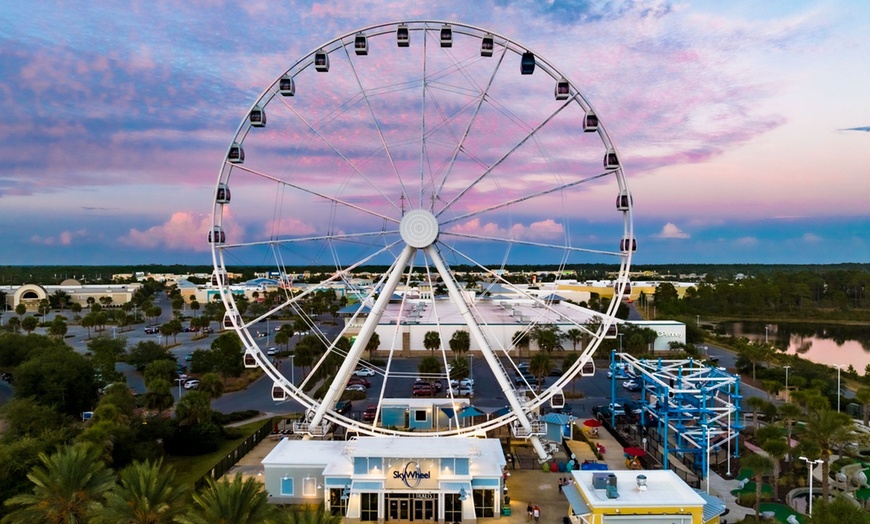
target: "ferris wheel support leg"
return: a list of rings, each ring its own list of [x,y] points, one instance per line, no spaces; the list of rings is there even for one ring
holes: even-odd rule
[[[427,254],[432,260],[446,287],[451,298],[458,308],[460,313],[469,329],[471,337],[476,342],[516,417],[518,421],[527,431],[531,432],[531,423],[507,377],[502,371],[502,367],[489,344],[475,318],[469,309],[464,297],[453,279],[440,254],[434,246],[430,245],[426,250]],[[550,456],[542,446],[539,439],[533,436],[529,440],[536,451],[541,461],[547,460]]]
[[[393,266],[392,271],[370,313],[365,320],[359,334],[352,345],[323,398],[322,402],[318,405],[310,422],[310,426],[316,426],[320,424],[327,410],[332,408],[341,393],[341,389],[350,377],[354,370],[362,353],[365,349],[393,294],[408,264],[416,249],[410,246],[406,246]]]

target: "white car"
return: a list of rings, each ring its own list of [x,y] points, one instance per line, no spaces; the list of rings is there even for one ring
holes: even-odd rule
[[[461,386],[458,388],[454,387],[450,389],[453,396],[466,397],[473,397],[474,393],[473,388],[469,386]]]
[[[366,389],[364,385],[360,384],[351,384],[347,386],[346,385],[345,391],[353,391],[366,392]]]
[[[473,389],[474,383],[474,379],[470,378],[465,378],[460,381],[452,380],[450,382],[450,388],[456,388],[457,386],[466,388]]]
[[[359,368],[359,369],[354,370],[353,375],[359,377],[370,377],[375,375],[375,371],[370,368]]]
[[[200,381],[196,379],[189,379],[191,380],[187,380],[184,384],[184,388],[187,389],[196,389],[200,385]]]
[[[268,356],[272,356],[277,355],[279,351],[278,351],[277,347],[272,347],[268,349],[266,353]]]

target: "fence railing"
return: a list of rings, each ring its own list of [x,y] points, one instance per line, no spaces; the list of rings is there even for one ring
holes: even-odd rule
[[[212,467],[208,472],[195,482],[195,489],[199,489],[206,485],[209,478],[217,480],[233,467],[243,457],[272,432],[273,422],[271,419],[267,419],[261,427],[232,450]]]

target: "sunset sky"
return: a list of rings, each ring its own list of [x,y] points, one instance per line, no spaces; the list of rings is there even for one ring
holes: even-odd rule
[[[870,262],[870,44],[870,3],[860,0],[692,1],[473,0],[428,2],[359,0],[355,2],[251,1],[107,2],[8,2],[0,13],[0,124],[5,161],[0,166],[0,221],[6,226],[0,240],[0,264],[211,264],[208,232],[214,187],[230,142],[255,99],[297,60],[326,42],[361,27],[398,20],[448,20],[485,28],[534,49],[568,77],[594,106],[618,150],[634,200],[634,227],[639,246],[633,263],[811,263]],[[526,226],[531,228],[554,223],[544,220]],[[263,226],[273,217],[265,211]]]

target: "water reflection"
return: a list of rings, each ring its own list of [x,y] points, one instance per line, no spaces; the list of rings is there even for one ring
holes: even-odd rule
[[[752,341],[766,341],[788,354],[796,354],[813,362],[830,365],[852,365],[859,374],[863,374],[865,368],[870,362],[870,325],[831,325],[796,323],[767,324],[763,322],[726,322],[719,325],[722,334],[744,337]]]

